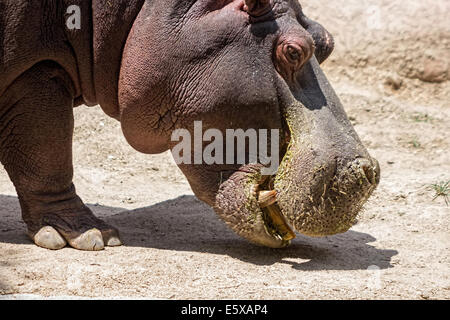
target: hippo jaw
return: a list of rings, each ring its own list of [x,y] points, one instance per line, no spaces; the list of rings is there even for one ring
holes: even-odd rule
[[[322,177],[309,185],[290,183],[286,177],[294,173],[287,168],[281,170],[274,176],[261,176],[258,168],[252,167],[249,173],[237,172],[222,184],[216,198],[215,209],[236,233],[254,243],[274,248],[286,247],[295,236],[295,231],[307,236],[316,237],[327,236],[346,232],[355,224],[358,214],[364,204],[376,188],[379,182],[379,168],[376,160],[370,165],[364,160],[357,160],[349,166],[347,171],[343,171],[338,175],[333,173],[327,183],[323,183],[327,178]],[[273,201],[267,206],[261,204],[261,196],[271,190]],[[317,168],[318,170],[312,173],[312,177],[319,172],[323,173],[324,168]]]
[[[380,174],[378,163],[373,159],[369,160],[362,158],[357,159],[340,170],[338,162],[328,167],[318,165],[314,166],[302,176],[305,180],[296,180],[296,175],[300,172],[292,166],[297,163],[288,157],[292,154],[288,152],[276,175],[272,176],[261,176],[260,167],[251,165],[238,171],[222,184],[216,197],[215,210],[236,233],[254,243],[275,248],[286,247],[295,236],[295,231],[307,236],[316,237],[327,236],[346,232],[355,224],[359,213],[364,204],[376,188],[379,182]]]

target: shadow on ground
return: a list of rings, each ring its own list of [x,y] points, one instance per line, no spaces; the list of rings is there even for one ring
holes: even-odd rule
[[[286,263],[298,270],[364,270],[371,266],[376,266],[381,269],[391,268],[391,258],[399,253],[395,250],[378,249],[368,244],[377,240],[369,234],[353,231],[336,236],[317,239],[300,236],[294,240],[289,248],[278,250],[254,246],[236,235],[220,220],[216,216],[211,209],[192,196],[183,196],[178,198],[159,203],[152,206],[129,211],[121,208],[114,208],[97,205],[90,206],[97,216],[120,229],[122,238],[126,246],[131,247],[150,248],[164,250],[198,252],[229,256],[236,259],[257,265],[271,265],[277,263]],[[31,244],[25,234],[25,226],[20,217],[20,209],[16,197],[0,195],[0,243],[25,244]],[[298,263],[296,259],[300,259],[305,262]]]

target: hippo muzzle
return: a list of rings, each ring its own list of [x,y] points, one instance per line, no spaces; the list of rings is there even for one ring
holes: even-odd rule
[[[341,103],[321,70],[317,60],[313,56],[303,68],[298,77],[296,85],[284,88],[283,97],[290,97],[282,105],[287,135],[287,146],[277,173],[271,176],[261,176],[261,166],[250,165],[237,172],[222,185],[216,199],[216,208],[219,213],[237,233],[253,242],[271,247],[285,247],[295,236],[295,231],[308,236],[318,237],[332,235],[345,232],[355,224],[359,213],[363,205],[378,185],[380,178],[380,170],[378,162],[370,156],[358,137],[346,115]]]

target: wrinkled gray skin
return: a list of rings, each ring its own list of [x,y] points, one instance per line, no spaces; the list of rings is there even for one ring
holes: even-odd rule
[[[94,0],[29,2],[0,0],[0,158],[16,187],[29,234],[35,243],[48,249],[60,249],[68,243],[75,248],[85,250],[100,250],[106,245],[121,245],[118,231],[94,216],[76,194],[72,181],[71,139],[73,128],[72,106],[84,103],[91,105],[100,104],[104,111],[121,122],[125,137],[134,148],[145,153],[158,153],[172,148],[171,135],[175,129],[184,128],[193,131],[193,121],[202,120],[204,129],[280,129],[280,155],[283,159],[276,175],[269,177],[261,175],[262,164],[230,165],[179,165],[196,195],[211,206],[233,230],[253,243],[278,248],[289,244],[272,225],[258,205],[258,190],[269,189],[277,190],[277,205],[292,228],[306,235],[321,236],[344,232],[354,224],[358,211],[379,183],[379,165],[369,155],[351,125],[339,101],[319,66],[331,53],[334,44],[331,35],[319,24],[310,20],[303,14],[300,4],[294,0],[150,0],[118,1]],[[63,17],[67,6],[78,3],[82,10],[82,31],[67,31]]]

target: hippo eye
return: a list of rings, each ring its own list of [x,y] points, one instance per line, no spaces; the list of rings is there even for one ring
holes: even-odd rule
[[[295,47],[291,45],[287,45],[285,50],[286,52],[285,53],[288,60],[292,63],[296,64],[300,62],[301,63],[302,58],[303,54],[301,49],[299,48],[295,48]]]
[[[284,37],[279,38],[277,42],[274,54],[274,63],[277,70],[284,78],[290,81],[293,81],[297,72],[304,66],[311,57],[315,50],[314,43],[310,35],[302,36],[289,35]]]
[[[297,43],[293,42],[289,42],[287,43],[282,43],[280,47],[282,56],[282,60],[284,60],[293,70],[297,70],[300,69],[305,62],[305,54],[303,49],[301,45]]]

